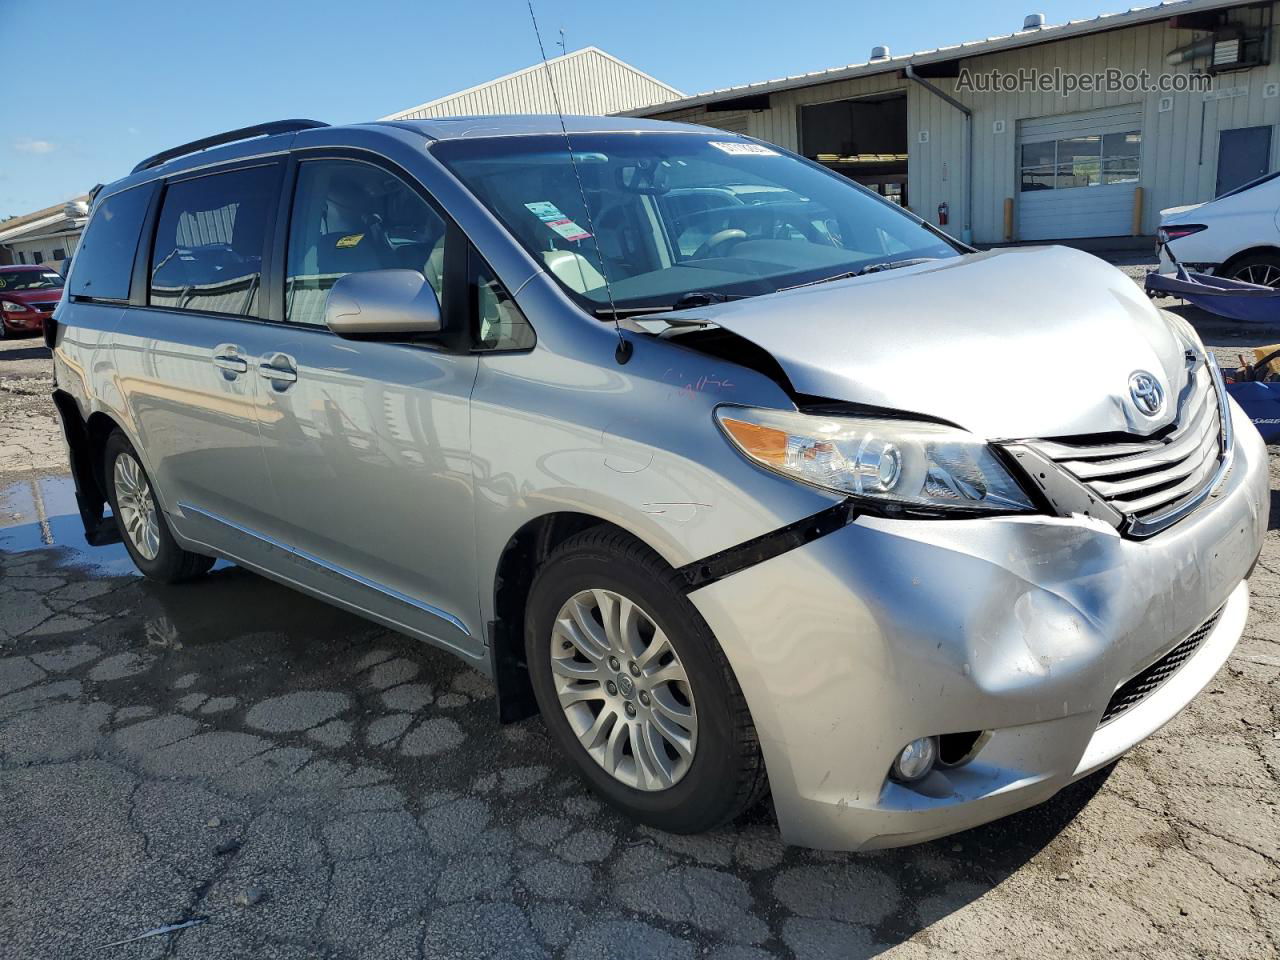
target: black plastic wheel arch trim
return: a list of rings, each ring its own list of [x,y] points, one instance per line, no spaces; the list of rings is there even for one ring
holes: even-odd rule
[[[686,592],[706,586],[740,571],[802,546],[842,528],[855,520],[862,513],[853,499],[847,499],[820,512],[681,567],[676,572],[683,579]]]
[[[1047,511],[1038,507],[1025,510],[1011,511],[976,508],[945,508],[889,502],[881,503],[851,497],[810,516],[678,568],[676,572],[684,579],[686,592],[705,586],[837,531],[863,516],[897,520],[957,521],[1002,516],[1044,515]]]

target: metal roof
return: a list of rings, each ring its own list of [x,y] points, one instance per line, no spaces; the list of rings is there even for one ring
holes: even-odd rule
[[[0,221],[0,243],[11,235],[35,226],[39,223],[51,223],[58,217],[64,214],[67,204],[88,200],[88,194],[78,196],[51,206],[26,214],[13,217],[7,220]]]
[[[591,115],[607,114],[681,98],[682,92],[594,46],[588,46],[494,79],[388,115],[383,120],[414,119],[487,113],[543,112],[553,109],[555,99],[564,113]],[[548,84],[548,76],[555,79],[555,90]]]
[[[755,96],[859,77],[901,70],[909,64],[918,66],[980,56],[1080,36],[1160,21],[1185,14],[1254,5],[1240,0],[1166,0],[1153,6],[1131,8],[1126,11],[1036,28],[897,56],[874,60],[766,81],[723,88],[688,96],[681,99],[623,112],[624,116],[645,116],[750,96]]]
[[[25,215],[0,222],[0,244],[35,239],[79,229],[84,226],[85,218],[68,216],[66,210],[69,204],[89,200],[86,194],[71,200]]]

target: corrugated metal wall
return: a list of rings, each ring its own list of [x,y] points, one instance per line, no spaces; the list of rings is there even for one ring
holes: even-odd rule
[[[1145,193],[1142,232],[1153,234],[1162,208],[1212,199],[1215,183],[1220,130],[1280,123],[1280,96],[1266,85],[1280,82],[1280,33],[1273,33],[1271,65],[1216,76],[1214,93],[1071,94],[1019,92],[1015,94],[956,92],[956,80],[932,81],[974,109],[973,232],[978,243],[1002,241],[1004,198],[1017,198],[1017,121],[1131,103],[1142,104],[1144,122],[1140,181]],[[958,236],[964,221],[963,114],[895,72],[773,94],[769,110],[741,114],[709,113],[701,107],[649,116],[717,125],[726,117],[746,116],[750,135],[798,150],[798,106],[903,88],[908,92],[910,207],[935,223],[938,203],[950,204],[949,231]],[[1128,72],[1191,73],[1191,65],[1167,66],[1164,55],[1192,40],[1191,31],[1170,29],[1166,24],[1151,24],[1069,39],[963,61],[972,72],[1034,70],[1091,73],[1117,67]],[[1232,21],[1259,24],[1265,10],[1233,10]],[[1280,137],[1273,136],[1272,170],[1280,153]],[[1162,96],[1173,97],[1170,109],[1160,110]],[[995,122],[1003,120],[1003,133],[994,133]],[[920,143],[920,131],[927,131],[927,142]]]
[[[554,80],[561,108],[567,114],[603,115],[617,113],[671,100],[679,95],[674,90],[592,47],[548,62],[545,70],[541,65],[452,96],[431,104],[392,115],[393,119],[416,119],[432,117],[478,115],[506,113],[555,113],[556,105],[548,79],[548,71]]]

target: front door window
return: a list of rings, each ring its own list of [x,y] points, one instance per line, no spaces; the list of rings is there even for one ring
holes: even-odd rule
[[[370,164],[346,160],[305,161],[299,169],[287,255],[285,318],[291,323],[324,326],[324,304],[328,291],[339,278],[353,272],[390,269],[414,269],[424,274],[443,304],[443,280],[446,225],[442,217],[418,194],[395,175]]]

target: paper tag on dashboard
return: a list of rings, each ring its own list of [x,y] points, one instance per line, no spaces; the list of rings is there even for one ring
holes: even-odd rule
[[[562,219],[566,219],[565,215],[552,203],[548,201],[538,201],[525,204],[526,208],[534,215],[544,222],[548,222]]]
[[[779,156],[778,152],[760,144],[740,142],[728,142],[710,141],[709,145],[731,155]]]
[[[552,221],[547,221],[546,225],[565,239],[571,241],[577,241],[588,238],[592,235],[568,218]]]

